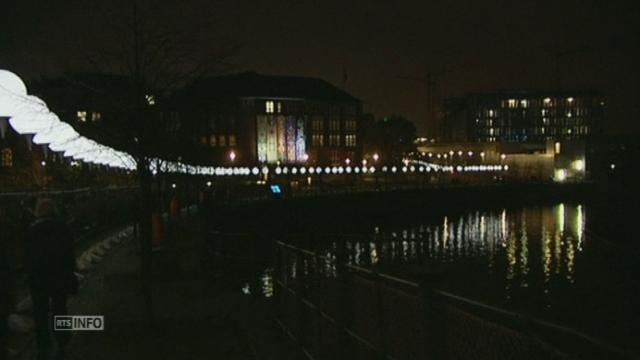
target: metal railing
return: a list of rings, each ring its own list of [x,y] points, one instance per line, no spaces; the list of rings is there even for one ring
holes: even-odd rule
[[[454,358],[495,359],[624,359],[632,357],[621,349],[567,327],[486,304],[437,289],[435,277],[426,273],[422,282],[411,281],[346,262],[345,249],[339,246],[331,252],[321,253],[282,241],[276,241],[274,247],[274,276],[276,319],[283,331],[297,346],[302,357],[309,359],[420,359],[424,358],[445,359]]]

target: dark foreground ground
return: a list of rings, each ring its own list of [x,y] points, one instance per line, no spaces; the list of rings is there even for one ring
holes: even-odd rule
[[[152,327],[145,320],[145,310],[140,290],[139,267],[140,262],[135,241],[131,239],[112,249],[86,275],[78,295],[71,297],[68,308],[72,314],[85,315],[105,315],[105,330],[94,332],[76,332],[71,342],[69,358],[76,359],[275,359],[280,342],[279,333],[270,317],[269,304],[266,300],[243,295],[236,286],[232,288],[222,272],[207,270],[203,265],[198,219],[193,217],[181,220],[168,240],[164,242],[162,251],[154,252],[153,281],[152,285],[155,319]],[[16,359],[35,359],[34,342],[27,335],[13,340],[28,344]]]

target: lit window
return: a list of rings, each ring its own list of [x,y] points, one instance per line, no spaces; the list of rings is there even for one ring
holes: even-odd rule
[[[217,144],[217,136],[215,135],[211,135],[209,139],[209,144],[210,146],[215,147]]]
[[[220,135],[219,138],[219,146],[226,146],[226,136],[224,135]]]
[[[312,136],[312,145],[322,147],[324,144],[324,138],[322,134],[315,134],[313,135]]]
[[[282,104],[281,102],[277,102],[277,113],[281,113],[282,111]]]
[[[87,112],[85,111],[77,111],[77,121],[80,122],[86,122],[87,120]]]
[[[521,106],[525,108],[528,106],[528,101],[526,99],[522,99],[524,100],[521,100]]]
[[[544,103],[547,107],[548,106],[551,104],[551,99],[547,97],[547,98],[544,99]]]
[[[100,121],[101,119],[101,113],[99,112],[92,112],[91,116],[91,120],[94,122]]]
[[[0,163],[2,167],[12,167],[13,165],[13,153],[12,149],[8,148],[3,148],[1,152],[1,161]]]
[[[154,95],[151,95],[147,94],[149,95],[145,95],[145,99],[148,105],[152,106],[155,105],[155,99]]]
[[[274,111],[274,102],[272,101],[266,101],[265,106],[265,112],[268,113],[273,113]]]
[[[350,147],[355,147],[356,145],[356,135],[352,134],[345,136],[345,146]]]
[[[335,135],[329,135],[329,146],[340,146],[340,135]]]
[[[561,144],[560,142],[556,142],[554,145],[555,150],[555,154],[560,154],[561,150]]]
[[[229,135],[229,146],[236,146],[236,136],[234,135]]]
[[[514,99],[509,99],[508,102],[509,108],[515,108],[516,106],[516,100]]]
[[[489,117],[493,117],[494,115],[494,111],[493,110],[489,110]]]
[[[568,99],[567,97],[567,102],[572,103],[574,100],[574,98],[570,97]]]

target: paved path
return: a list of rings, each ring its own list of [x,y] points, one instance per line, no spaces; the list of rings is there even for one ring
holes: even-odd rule
[[[81,285],[80,292],[70,300],[69,309],[75,315],[105,315],[105,332],[76,332],[71,343],[70,357],[74,359],[249,359],[277,359],[281,339],[271,316],[270,305],[267,300],[243,295],[239,288],[230,285],[221,277],[214,277],[203,266],[201,239],[196,218],[189,218],[177,226],[172,237],[163,244],[164,251],[154,253],[152,283],[155,319],[154,326],[150,328],[143,319],[145,314],[140,289],[139,265],[140,261],[135,241],[129,240],[124,244],[111,250],[99,264],[89,272]],[[28,359],[33,357],[33,351],[27,351],[22,358]]]

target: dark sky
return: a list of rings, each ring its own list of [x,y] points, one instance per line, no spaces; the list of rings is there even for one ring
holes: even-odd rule
[[[559,0],[555,1],[380,1],[376,0],[216,1],[155,1],[143,8],[159,17],[170,16],[176,26],[208,21],[214,40],[201,45],[215,47],[218,41],[241,45],[229,61],[238,70],[252,69],[265,73],[321,77],[339,86],[343,86],[343,67],[347,68],[346,90],[364,101],[365,109],[379,117],[395,113],[404,115],[425,130],[426,94],[424,84],[398,78],[402,76],[423,77],[428,71],[445,72],[436,78],[439,98],[460,95],[466,92],[514,88],[537,89],[556,86],[555,53],[570,53],[560,58],[561,85],[565,88],[601,89],[607,94],[607,132],[611,134],[639,134],[640,42],[636,33],[640,31],[640,6],[634,1]],[[118,22],[119,13],[128,11],[127,0],[103,1],[49,1],[21,0],[6,5],[0,13],[0,66],[16,71],[25,76],[54,75],[62,71],[80,69],[87,66],[87,52],[99,49],[108,42],[109,23]]]

